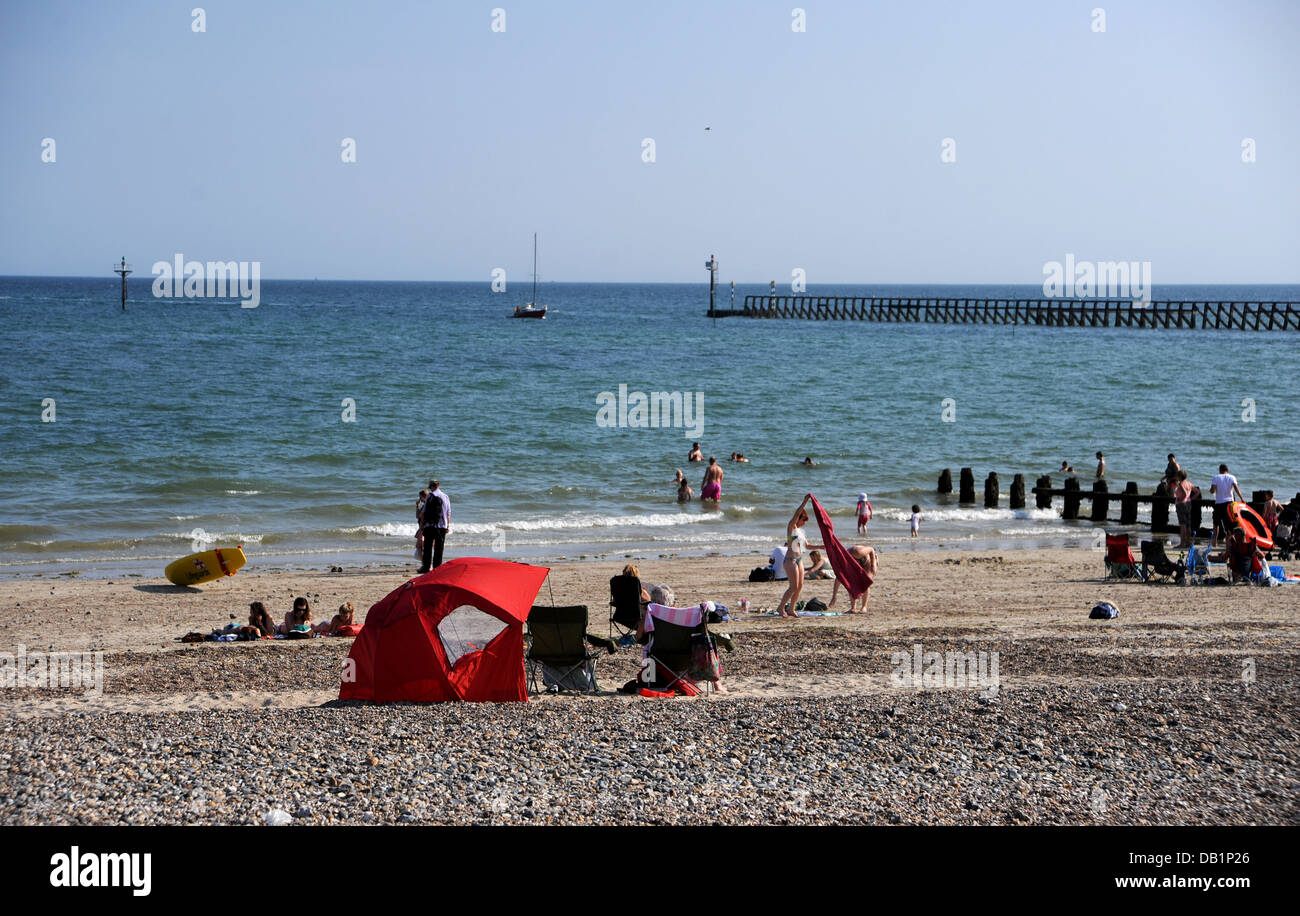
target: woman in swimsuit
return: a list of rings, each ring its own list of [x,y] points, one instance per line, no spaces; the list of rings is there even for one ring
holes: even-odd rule
[[[805,496],[787,526],[787,549],[784,565],[789,584],[778,605],[779,617],[797,617],[796,604],[804,583],[803,554],[811,548],[825,549],[824,545],[809,545],[803,527],[807,522],[809,517],[805,509],[811,494]]]

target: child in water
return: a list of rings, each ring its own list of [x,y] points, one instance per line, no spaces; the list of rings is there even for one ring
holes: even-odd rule
[[[868,498],[868,494],[864,491],[859,494],[857,506],[857,530],[860,535],[865,535],[868,523],[872,516],[872,508]]]
[[[677,496],[677,500],[679,503],[688,501],[692,499],[694,492],[685,478],[683,478],[680,483]]]
[[[921,519],[921,510],[919,505],[912,505],[912,514],[910,518],[910,536],[917,539],[919,531],[919,526]]]

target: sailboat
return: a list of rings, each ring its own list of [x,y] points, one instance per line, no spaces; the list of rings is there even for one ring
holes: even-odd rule
[[[545,319],[547,311],[547,306],[537,307],[537,234],[534,232],[534,262],[532,296],[532,300],[522,306],[515,307],[512,318],[526,318]]]

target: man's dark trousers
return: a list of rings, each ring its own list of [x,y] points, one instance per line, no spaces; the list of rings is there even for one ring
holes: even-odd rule
[[[447,528],[426,527],[422,530],[424,536],[422,562],[420,569],[421,573],[429,571],[440,566],[442,562],[444,543],[447,532]]]

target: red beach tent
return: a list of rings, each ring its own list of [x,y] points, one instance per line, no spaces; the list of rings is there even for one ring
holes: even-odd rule
[[[526,701],[523,628],[533,603],[550,569],[488,558],[467,557],[454,559],[398,587],[372,607],[345,663],[339,698],[382,702],[499,701]]]

